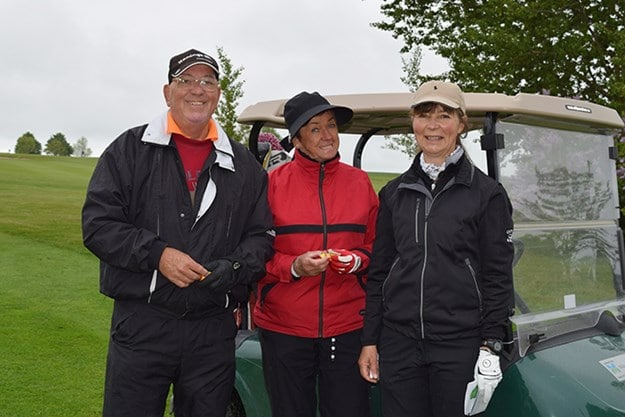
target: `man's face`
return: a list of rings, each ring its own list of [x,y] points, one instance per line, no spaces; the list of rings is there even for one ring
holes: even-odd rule
[[[295,147],[312,159],[319,162],[324,162],[334,158],[338,152],[339,144],[338,125],[333,111],[329,110],[312,117],[299,131],[299,136],[293,139],[293,143]]]
[[[172,117],[184,132],[193,136],[198,129],[204,129],[216,109],[220,96],[220,90],[216,79],[215,74],[211,68],[205,65],[198,64],[191,67],[181,74],[178,78],[182,79],[183,83],[175,79],[169,84],[164,86],[164,94],[166,102],[170,109]],[[194,80],[207,80],[211,82],[204,86]],[[217,82],[217,88],[210,86]]]

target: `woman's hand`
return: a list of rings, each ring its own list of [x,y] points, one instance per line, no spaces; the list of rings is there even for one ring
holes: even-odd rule
[[[293,263],[293,269],[298,276],[303,277],[319,275],[327,269],[330,261],[328,257],[321,257],[322,251],[309,251],[298,256]]]
[[[377,383],[379,379],[379,367],[377,347],[374,345],[368,345],[362,347],[360,356],[358,362],[359,367],[361,376],[367,381],[371,383]]]

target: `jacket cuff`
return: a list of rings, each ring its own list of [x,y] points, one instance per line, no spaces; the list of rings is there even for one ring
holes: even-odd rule
[[[297,281],[301,279],[302,277],[302,276],[297,274],[294,268],[294,261],[291,265],[290,272],[291,270],[291,276],[294,281]]]
[[[368,272],[371,254],[370,252],[362,248],[354,248],[352,251],[357,254],[360,258],[361,260],[361,264],[357,271],[355,271],[355,273],[362,274],[364,274]]]
[[[164,250],[168,245],[163,241],[157,240],[152,247],[148,255],[148,261],[151,269],[158,269],[159,267],[160,259]]]

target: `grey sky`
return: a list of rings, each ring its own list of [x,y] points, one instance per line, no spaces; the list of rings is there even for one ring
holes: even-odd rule
[[[222,47],[235,67],[243,67],[244,95],[240,102],[240,109],[259,101],[291,96],[303,90],[328,94],[406,91],[401,79],[401,44],[388,33],[371,27],[370,23],[382,19],[379,10],[381,1],[367,0],[202,0],[173,1],[153,0],[22,0],[1,2],[0,11],[0,108],[3,118],[0,128],[0,151],[5,152],[13,148],[18,137],[29,130],[43,146],[54,133],[63,133],[71,144],[84,135],[96,156],[117,136],[127,128],[145,123],[165,109],[162,93],[170,57],[189,48],[196,48],[215,56],[217,47]],[[409,161],[390,152],[377,153],[377,162],[364,168],[375,170],[403,170]],[[427,73],[438,73],[444,70],[443,60],[426,53],[422,70]],[[341,152],[351,160],[351,138],[344,138]]]

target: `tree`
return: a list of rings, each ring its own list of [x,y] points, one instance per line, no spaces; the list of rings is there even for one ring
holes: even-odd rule
[[[611,107],[625,115],[625,10],[621,0],[591,0],[587,1],[545,0],[385,0],[380,9],[386,20],[372,24],[375,28],[391,32],[393,37],[404,40],[403,53],[425,45],[449,61],[449,72],[432,76],[416,76],[417,80],[421,82],[433,77],[457,81],[465,91],[484,91],[514,94],[520,92],[550,94],[563,97],[575,97]],[[621,191],[625,189],[625,136],[621,136],[616,145],[620,155],[618,172]],[[621,208],[625,215],[625,193],[621,192]]]
[[[47,155],[62,156],[70,156],[73,152],[73,148],[71,147],[62,133],[56,133],[50,138],[46,144],[44,151]]]
[[[220,46],[217,49],[220,66],[220,78],[219,82],[221,91],[221,97],[219,105],[215,113],[215,117],[228,136],[232,139],[244,144],[249,131],[249,127],[237,123],[237,108],[239,99],[244,95],[242,88],[245,81],[239,79],[245,67],[234,68],[230,59]]]
[[[20,136],[17,140],[15,147],[15,154],[41,154],[41,143],[36,140],[34,136],[31,132],[27,132]]]
[[[79,139],[76,142],[73,146],[73,155],[79,157],[88,157],[92,154],[92,150],[88,147],[88,142],[87,140],[84,136]]]
[[[382,30],[390,31],[394,37],[404,39],[403,53],[416,46],[427,46],[449,61],[451,71],[441,76],[459,82],[465,91],[486,91],[513,94],[518,92],[541,93],[547,91],[554,95],[566,97],[578,97],[625,111],[625,8],[620,0],[594,0],[573,2],[566,0],[438,0],[434,1],[390,0],[383,3],[380,10],[389,20],[372,24]]]
[[[420,46],[414,46],[409,54],[402,57],[402,68],[405,74],[401,79],[409,88],[410,92],[415,92],[421,82],[420,69],[422,58],[422,52]],[[414,135],[410,134],[395,135],[385,136],[385,142],[383,147],[387,149],[398,150],[412,158],[417,155],[418,149]]]

